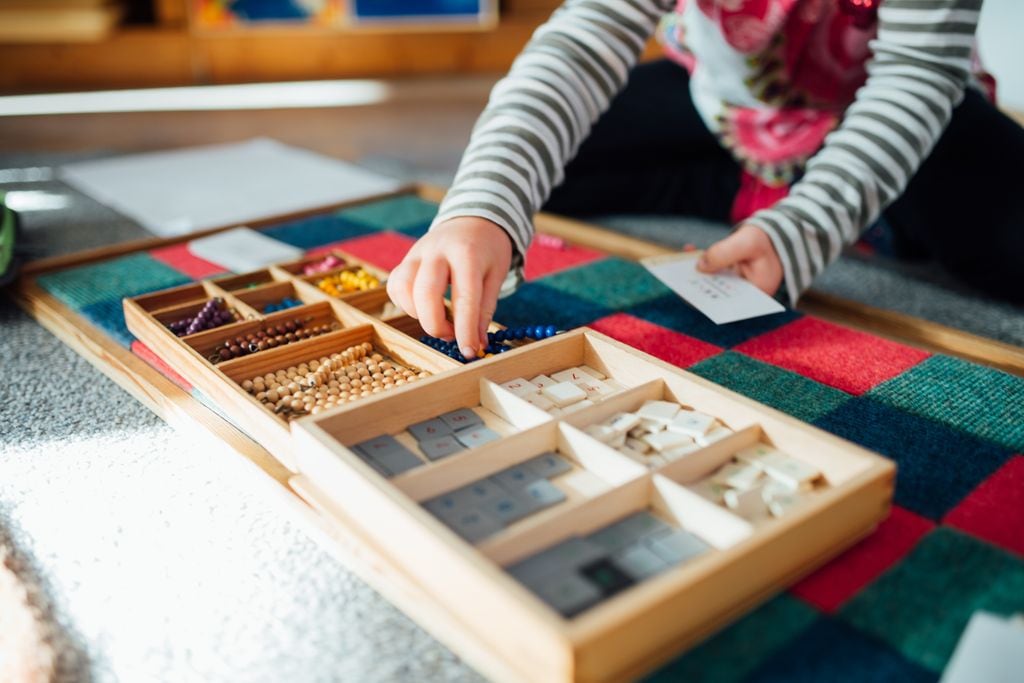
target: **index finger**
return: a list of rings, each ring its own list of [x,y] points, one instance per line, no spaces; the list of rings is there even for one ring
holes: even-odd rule
[[[455,335],[461,352],[467,359],[481,355],[479,326],[480,320],[483,277],[478,267],[467,259],[457,259],[452,264],[452,308],[454,320]]]

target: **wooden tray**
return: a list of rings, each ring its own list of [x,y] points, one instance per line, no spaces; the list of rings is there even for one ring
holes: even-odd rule
[[[486,670],[507,680],[610,681],[638,675],[735,618],[869,533],[889,511],[895,467],[890,461],[592,331],[582,328],[465,366],[416,341],[421,331],[411,318],[396,319],[397,327],[366,312],[381,303],[368,292],[349,301],[328,297],[286,266],[257,273],[196,284],[125,300],[125,316],[130,330],[178,373],[212,399],[235,424],[295,473],[290,485],[333,526],[364,541],[445,617],[435,623],[455,649],[495,660]],[[647,511],[671,525],[695,534],[712,548],[705,554],[635,585],[570,618],[563,617],[505,571],[507,567],[569,537],[586,535],[637,511]],[[474,546],[420,506],[425,501],[555,449],[571,462],[573,472],[588,472],[605,483],[600,492],[569,493],[565,501],[512,524]],[[286,422],[241,387],[243,380],[366,341],[390,357],[429,373],[430,377],[313,415]],[[770,445],[820,470],[822,479],[801,504],[783,516],[750,522],[687,488],[716,470],[738,451],[758,443]],[[633,411],[645,401],[665,399],[712,414],[734,433],[684,457],[649,469],[581,431],[619,411]],[[372,437],[401,433],[408,426],[461,407],[480,410],[501,439],[386,479],[352,448]],[[513,379],[553,373],[585,364],[618,383],[621,389],[584,410],[553,417],[501,386]],[[335,322],[340,329],[321,336],[215,364],[207,356],[218,340],[285,315],[306,315]],[[211,296],[220,296],[248,320],[180,339],[170,332],[165,322],[194,309]],[[259,292],[297,294],[305,305],[263,317]],[[254,289],[237,289],[250,279],[258,283]]]

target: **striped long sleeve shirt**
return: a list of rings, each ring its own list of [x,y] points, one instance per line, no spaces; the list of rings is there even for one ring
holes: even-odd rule
[[[690,84],[696,106],[713,131],[723,120],[722,111],[733,105],[768,110],[787,106],[748,89],[752,83],[750,51],[779,41],[757,41],[760,33],[748,29],[729,36],[724,27],[745,25],[718,16],[743,5],[746,0],[698,0],[675,15],[676,0],[568,0],[539,28],[505,77],[495,85],[433,226],[458,216],[477,216],[495,222],[509,234],[515,247],[514,269],[519,271],[533,234],[532,217],[563,177],[565,168],[596,121],[623,86],[642,49],[664,15],[681,17],[686,29],[689,58],[710,68],[694,71]],[[980,0],[883,0],[877,14],[877,32],[867,45],[866,78],[836,115],[834,128],[800,166],[804,172],[785,198],[746,220],[767,232],[783,265],[784,281],[792,301],[900,195],[945,128],[969,78]],[[807,13],[835,0],[753,0]]]

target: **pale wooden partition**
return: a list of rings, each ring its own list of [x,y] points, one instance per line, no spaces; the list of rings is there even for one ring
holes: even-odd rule
[[[427,380],[400,395],[375,397],[353,408],[299,420],[293,429],[298,468],[317,493],[378,541],[389,555],[452,611],[461,624],[524,680],[616,680],[632,675],[739,614],[869,531],[885,513],[892,493],[892,463],[594,332],[578,330]],[[585,535],[641,509],[703,538],[714,549],[702,557],[642,583],[570,619],[563,619],[501,569],[568,537]],[[607,490],[592,496],[571,496],[560,505],[519,522],[473,547],[420,507],[420,503],[548,451],[558,451],[578,469],[591,471],[609,483]],[[820,469],[824,479],[805,505],[783,518],[754,524],[688,490],[687,486],[727,462],[735,452],[760,441],[798,455]],[[671,400],[719,416],[735,433],[686,457],[650,471],[581,431],[584,427],[653,399]],[[382,434],[400,434],[408,425],[459,407],[477,407],[495,413],[508,423],[501,440],[385,480],[348,447]],[[556,420],[500,386],[517,377],[551,372],[586,364],[619,381],[626,389],[594,406]]]

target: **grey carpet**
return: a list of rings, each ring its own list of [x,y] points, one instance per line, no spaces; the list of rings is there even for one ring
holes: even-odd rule
[[[293,513],[268,490],[250,465],[222,447],[169,427],[4,298],[0,299],[0,542],[13,548],[13,569],[32,592],[55,636],[58,682],[164,681],[216,683],[302,681],[476,681],[479,676],[342,566],[291,521]],[[67,209],[26,213],[26,234],[37,255],[53,255],[146,235],[131,222],[75,193],[26,164],[20,172],[0,172],[0,190],[43,190],[72,198]]]
[[[476,674],[344,568],[292,523],[292,512],[266,489],[251,466],[222,447],[170,428],[5,299],[0,299],[0,352],[4,371],[0,389],[0,539],[14,547],[18,577],[34,586],[57,635],[58,681],[197,681],[212,682],[480,680]]]

